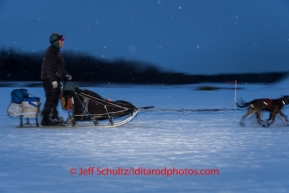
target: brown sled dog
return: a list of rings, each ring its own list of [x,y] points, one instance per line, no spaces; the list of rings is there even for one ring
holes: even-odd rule
[[[276,114],[280,117],[285,124],[288,124],[287,116],[281,111],[283,106],[289,104],[289,96],[282,96],[282,98],[276,99],[256,99],[249,102],[240,104],[236,103],[237,106],[241,108],[248,107],[249,107],[248,110],[247,114],[244,115],[241,120],[240,125],[244,126],[245,125],[245,121],[249,118],[254,114],[257,113],[257,119],[259,123],[260,124],[264,127],[266,127],[270,126],[274,122]],[[261,118],[262,111],[264,111],[265,110],[270,112],[270,114],[269,118],[267,121],[263,121]]]

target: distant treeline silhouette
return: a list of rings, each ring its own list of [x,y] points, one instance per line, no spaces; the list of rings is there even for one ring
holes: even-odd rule
[[[142,84],[190,84],[204,82],[233,82],[234,80],[238,80],[238,82],[259,83],[270,83],[276,81],[286,74],[288,72],[264,73],[234,74],[202,75],[192,75],[188,74],[164,71],[152,64],[136,61],[129,61],[121,59],[112,61],[110,61],[94,57],[86,54],[69,51],[64,51],[62,54],[65,60],[66,68],[73,77],[74,81],[82,82],[111,83]],[[0,81],[40,81],[40,77],[41,65],[44,53],[37,53],[35,52],[31,53],[16,51],[12,49],[2,49],[0,52]]]

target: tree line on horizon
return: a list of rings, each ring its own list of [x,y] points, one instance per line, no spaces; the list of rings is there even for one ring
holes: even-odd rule
[[[175,72],[164,71],[152,64],[136,61],[129,61],[122,59],[111,61],[106,60],[91,56],[86,54],[82,54],[69,51],[64,51],[62,54],[64,58],[67,71],[73,76],[73,80],[79,82],[114,83],[137,84],[191,84],[205,82],[233,82],[234,80],[238,80],[238,82],[259,83],[270,83],[278,80],[284,76],[288,72],[260,73],[234,74],[202,75],[193,75]],[[40,77],[41,65],[44,53],[35,53],[37,52],[29,53],[19,52],[12,50],[2,49],[0,52],[0,81],[41,81]]]

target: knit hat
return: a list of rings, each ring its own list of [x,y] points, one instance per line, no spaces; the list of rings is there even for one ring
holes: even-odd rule
[[[50,41],[51,45],[53,45],[57,47],[59,49],[60,49],[59,42],[57,41],[62,40],[66,40],[62,37],[64,36],[56,33],[52,34],[50,37]]]

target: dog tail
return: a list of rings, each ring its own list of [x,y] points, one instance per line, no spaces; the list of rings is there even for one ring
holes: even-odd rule
[[[236,104],[239,108],[243,108],[248,106],[251,104],[249,103],[244,102],[242,98],[241,97],[241,102],[240,103],[236,102]]]

